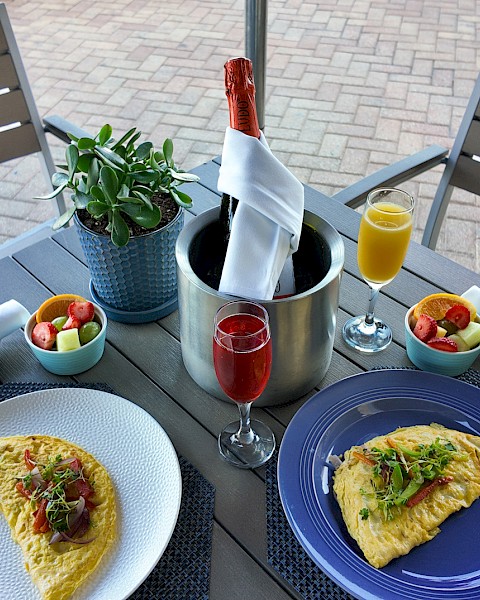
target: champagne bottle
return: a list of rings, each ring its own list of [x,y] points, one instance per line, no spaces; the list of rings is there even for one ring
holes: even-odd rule
[[[252,63],[249,58],[239,57],[228,60],[224,65],[225,83],[225,91],[229,107],[230,127],[253,137],[260,138],[260,132],[255,101],[255,88]],[[219,220],[225,246],[228,245],[232,223],[238,200],[223,192]],[[292,257],[289,256],[276,288],[274,298],[280,298],[295,294],[295,284]]]
[[[227,61],[224,66],[225,82],[225,91],[229,107],[230,127],[250,136],[260,138],[260,132],[256,109],[252,62],[246,58],[239,57]],[[238,201],[229,195],[224,193],[221,200],[220,221],[224,242],[228,245],[232,222]]]

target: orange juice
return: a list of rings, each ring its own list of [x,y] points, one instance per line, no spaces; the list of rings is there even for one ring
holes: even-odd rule
[[[366,208],[361,220],[358,242],[358,265],[361,273],[365,280],[374,287],[388,283],[393,280],[401,267],[407,251],[412,229],[412,214],[403,207],[392,202],[379,202]]]

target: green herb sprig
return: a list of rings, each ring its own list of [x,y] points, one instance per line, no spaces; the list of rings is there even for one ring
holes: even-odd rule
[[[392,520],[399,508],[407,503],[422,487],[425,483],[444,476],[447,465],[455,458],[459,460],[465,460],[469,457],[458,454],[456,447],[448,440],[439,437],[429,445],[419,444],[416,449],[412,450],[400,444],[392,444],[393,447],[382,449],[375,447],[363,453],[365,457],[372,462],[372,476],[371,481],[372,491],[360,489],[361,494],[365,497],[374,500],[376,509],[381,511],[385,520]],[[363,521],[369,517],[369,509],[361,509],[360,514]]]
[[[69,516],[74,512],[78,502],[77,500],[69,502],[66,497],[66,490],[69,485],[80,479],[84,479],[83,472],[83,468],[79,471],[74,471],[66,465],[65,468],[58,468],[62,460],[62,456],[58,455],[54,458],[49,458],[47,465],[37,465],[43,480],[49,485],[44,489],[38,487],[33,490],[30,500],[32,510],[36,509],[38,505],[43,499],[47,499],[46,516],[51,530],[55,532],[68,531],[69,527]],[[32,483],[33,477],[30,472],[20,478],[25,489],[30,489]]]

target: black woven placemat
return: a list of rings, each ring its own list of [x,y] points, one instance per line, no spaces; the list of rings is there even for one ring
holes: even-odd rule
[[[266,466],[266,502],[267,524],[267,545],[268,561],[286,581],[300,593],[305,600],[353,600],[353,597],[338,586],[312,561],[295,536],[286,518],[278,492],[277,475],[277,462],[278,454],[277,451]],[[467,383],[480,387],[480,373],[474,369],[470,369],[456,378]],[[378,367],[371,370],[394,369],[411,369],[416,371],[416,367]]]
[[[182,499],[178,519],[171,539],[162,557],[150,575],[136,591],[130,596],[130,600],[208,600],[209,587],[212,535],[215,489],[185,458],[179,457],[182,480]],[[63,387],[79,387],[95,389],[112,393],[116,393],[106,384],[43,384],[24,382],[26,383],[7,383],[0,386],[0,401],[19,395],[40,390]]]
[[[351,596],[334,583],[312,560],[307,554],[296,538],[288,522],[284,513],[278,491],[277,476],[277,467],[278,451],[266,465],[266,503],[267,525],[267,555],[269,564],[306,600],[354,600]]]

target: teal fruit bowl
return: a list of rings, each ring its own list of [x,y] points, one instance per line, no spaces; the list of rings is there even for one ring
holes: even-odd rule
[[[474,362],[480,355],[480,346],[468,351],[452,353],[434,349],[418,339],[413,333],[414,321],[413,313],[415,306],[406,313],[405,320],[405,330],[406,348],[407,354],[411,362],[420,369],[426,371],[451,376],[457,376],[465,372]]]
[[[31,340],[32,331],[36,323],[36,313],[33,314],[26,323],[24,331],[25,338],[34,355],[46,370],[57,375],[75,375],[85,371],[91,368],[99,361],[103,354],[105,345],[107,322],[107,318],[104,311],[100,307],[95,305],[95,314],[94,318],[101,326],[101,331],[94,339],[79,348],[64,352],[59,352],[55,350],[45,350],[34,345]]]

